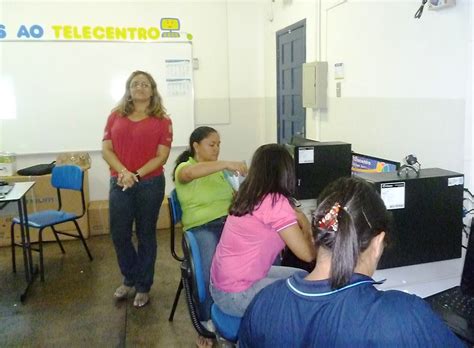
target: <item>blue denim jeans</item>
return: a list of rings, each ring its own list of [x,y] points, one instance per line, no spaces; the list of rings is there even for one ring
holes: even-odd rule
[[[109,205],[110,230],[120,269],[124,279],[123,284],[129,286],[135,286],[137,292],[149,292],[153,283],[155,263],[157,255],[156,224],[159,212],[164,196],[165,180],[163,175],[148,179],[144,179],[125,191],[117,184],[117,178],[112,177],[110,181]],[[134,221],[138,242],[136,249],[132,242],[132,230]]]
[[[210,292],[213,299],[217,306],[224,312],[232,316],[243,317],[244,314],[248,306],[254,297],[265,287],[278,280],[288,278],[296,272],[307,272],[297,268],[281,266],[271,266],[271,267],[266,277],[256,282],[249,288],[243,291],[231,293],[232,292],[226,292],[218,289],[211,283],[210,288]]]
[[[205,224],[195,227],[190,229],[194,234],[198,243],[200,252],[202,268],[204,274],[205,279],[210,279],[210,269],[212,261],[215,251],[217,245],[220,239],[224,226],[226,220],[226,216],[214,220]]]

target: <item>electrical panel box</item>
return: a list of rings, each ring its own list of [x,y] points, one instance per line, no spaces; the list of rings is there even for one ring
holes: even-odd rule
[[[303,83],[302,90],[303,96],[302,101],[303,107],[310,108],[323,109],[327,108],[327,93],[328,83],[327,78],[328,66],[328,62],[312,62],[302,64],[302,85]]]
[[[432,10],[436,10],[443,9],[449,7],[455,6],[456,4],[456,0],[429,0],[428,3],[428,9]]]
[[[430,262],[452,259],[461,257],[461,250],[463,223],[462,219],[464,174],[437,168],[429,168],[421,170],[419,175],[399,176],[395,173],[377,173],[373,174],[361,173],[357,176],[373,184],[381,196],[388,210],[393,214],[393,225],[391,233],[387,235],[388,244],[384,251],[378,266],[379,269],[397,267]]]
[[[296,199],[316,199],[324,188],[331,182],[341,177],[350,177],[351,173],[352,157],[351,144],[340,142],[319,142],[302,138],[295,141],[289,146],[289,150],[294,159],[296,177],[297,181],[296,194]]]

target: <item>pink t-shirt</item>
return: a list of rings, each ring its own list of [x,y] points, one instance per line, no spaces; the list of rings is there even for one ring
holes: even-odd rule
[[[297,223],[296,215],[287,198],[281,195],[272,195],[265,196],[260,206],[251,213],[240,217],[229,215],[226,222],[211,265],[211,279],[215,287],[226,292],[240,292],[246,290],[257,281],[263,279],[267,274],[278,253],[284,248],[285,244],[278,232]],[[273,204],[273,197],[277,198]]]

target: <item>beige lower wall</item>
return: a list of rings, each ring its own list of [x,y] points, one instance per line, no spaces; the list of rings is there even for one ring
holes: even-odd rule
[[[101,200],[97,201],[90,201],[88,208],[88,223],[90,236],[102,235],[110,233],[109,214],[109,202],[106,200]],[[170,219],[168,201],[165,195],[160,211],[157,223],[157,229],[166,229],[170,228]]]

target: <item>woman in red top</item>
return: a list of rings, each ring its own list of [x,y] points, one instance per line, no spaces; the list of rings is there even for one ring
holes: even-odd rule
[[[165,182],[163,172],[163,166],[168,158],[172,140],[172,123],[165,110],[156,83],[150,74],[142,71],[134,71],[127,80],[124,96],[108,118],[104,133],[102,151],[103,157],[110,167],[111,174],[109,200],[110,228],[121,272],[124,278],[123,284],[116,289],[114,295],[115,299],[125,299],[136,290],[134,306],[138,308],[145,306],[149,301],[149,293],[153,280],[157,252],[156,227],[159,211],[164,195]],[[134,222],[138,241],[137,249],[132,242],[132,228]]]

